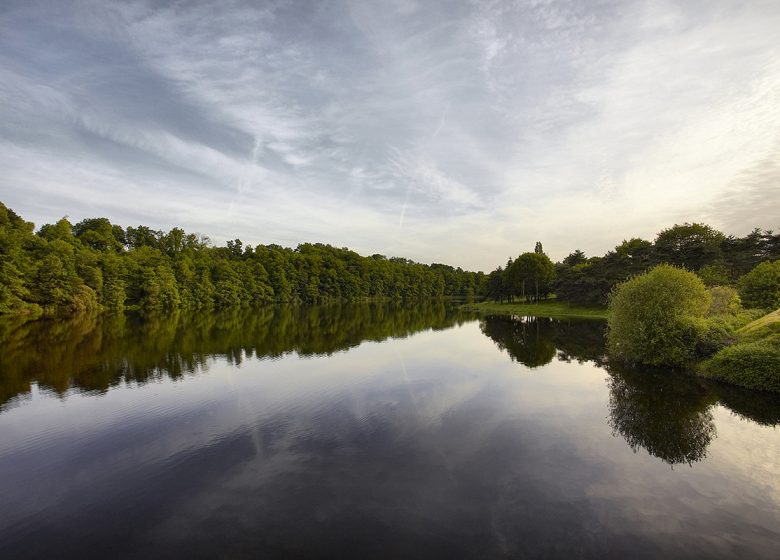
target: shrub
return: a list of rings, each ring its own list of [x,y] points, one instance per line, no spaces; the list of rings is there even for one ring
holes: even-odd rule
[[[710,316],[715,316],[733,314],[738,313],[741,309],[741,302],[736,289],[726,286],[716,286],[709,289],[711,300],[710,306],[707,313]]]
[[[741,278],[739,282],[739,289],[743,304],[747,307],[771,310],[780,307],[780,261],[764,262],[759,264],[752,270]]]
[[[646,273],[631,279],[617,286],[610,295],[608,334],[608,345],[611,356],[627,361],[656,365],[681,366],[693,361],[701,349],[700,343],[709,330],[709,325],[703,319],[710,305],[710,296],[700,278],[688,271],[668,265],[659,265]]]
[[[715,265],[706,265],[697,271],[697,275],[701,278],[705,285],[709,287],[722,286],[731,283],[731,277],[728,268],[720,264]]]
[[[729,343],[733,341],[732,331],[723,321],[716,319],[701,319],[692,321],[696,325],[695,332],[696,339],[695,344],[694,354],[696,358],[705,358],[711,356]]]
[[[707,377],[753,389],[780,392],[780,338],[774,337],[754,342],[742,343],[724,348],[702,365],[702,374]]]

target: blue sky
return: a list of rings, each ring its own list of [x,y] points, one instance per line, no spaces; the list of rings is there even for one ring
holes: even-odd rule
[[[73,221],[104,215],[116,223],[168,229],[175,226],[208,235],[218,243],[237,236],[248,244],[322,242],[357,250],[489,270],[540,242],[555,260],[576,248],[597,256],[633,235],[651,239],[660,229],[686,221],[704,221],[728,233],[743,235],[754,227],[780,229],[780,1],[573,1],[461,2],[449,1],[209,2],[5,1],[0,4],[0,200],[39,225],[67,215]]]

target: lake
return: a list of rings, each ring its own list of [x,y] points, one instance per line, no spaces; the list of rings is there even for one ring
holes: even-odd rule
[[[279,306],[217,314],[174,314],[166,317],[96,316],[57,322],[0,322],[0,558],[778,558],[780,533],[780,397],[704,381],[679,372],[620,368],[605,359],[603,322],[475,316],[440,302],[309,307]]]

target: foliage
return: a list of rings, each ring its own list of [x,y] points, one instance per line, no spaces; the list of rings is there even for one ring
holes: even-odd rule
[[[636,238],[624,241],[603,257],[595,257],[585,260],[581,251],[572,254],[556,267],[557,277],[553,287],[557,297],[578,305],[587,305],[606,306],[612,288],[619,283],[635,275],[643,273],[656,262],[652,244],[648,241]]]
[[[722,286],[728,286],[731,282],[731,275],[729,270],[724,264],[708,264],[703,266],[697,271],[697,275],[701,278],[705,285],[709,287]]]
[[[707,286],[735,285],[737,280],[761,262],[780,259],[780,234],[757,229],[743,238],[731,236],[727,237],[706,224],[685,224],[666,229],[659,233],[654,243],[636,238],[625,241],[601,257],[587,257],[578,249],[556,264],[556,278],[553,289],[558,298],[579,305],[606,305],[611,291],[616,285],[631,277],[645,272],[657,264],[666,263],[696,271]]]
[[[780,334],[753,342],[738,343],[722,349],[709,360],[702,365],[701,370],[704,376],[749,388],[768,391],[780,392]]]
[[[780,307],[780,260],[772,262],[762,262],[740,279],[739,290],[744,305],[748,307],[767,309],[775,309]]]
[[[707,264],[719,258],[721,253],[721,245],[725,237],[722,233],[705,224],[695,223],[686,223],[682,225],[676,225],[660,232],[655,241],[655,249],[661,261],[682,267],[686,267],[692,270],[697,271]]]
[[[646,273],[620,284],[611,295],[609,309],[608,344],[611,356],[626,361],[655,365],[682,366],[691,362],[696,358],[702,339],[709,346],[711,331],[704,317],[710,305],[710,296],[700,279],[693,273],[668,265],[659,265]]]
[[[780,309],[779,309],[764,315],[754,316],[759,310],[752,310],[753,314],[752,320],[744,322],[737,331],[741,341],[756,340],[773,334],[780,331]]]
[[[711,297],[711,303],[706,315],[710,316],[733,315],[738,313],[741,309],[741,302],[736,289],[726,286],[715,286],[708,289]]]
[[[488,290],[488,279],[485,275],[442,264],[425,265],[401,258],[387,258],[381,255],[363,257],[348,249],[319,244],[304,243],[293,249],[272,245],[245,246],[240,239],[229,240],[224,248],[212,246],[208,238],[174,228],[167,233],[144,226],[122,228],[103,218],[90,218],[73,225],[65,217],[54,224],[45,224],[35,234],[34,226],[0,203],[0,314],[44,313],[48,315],[65,315],[100,308],[115,311],[132,308],[148,311],[209,308],[231,308],[274,302],[299,302],[314,303],[339,300],[352,301],[370,298],[411,299],[450,297],[472,298]]]
[[[537,251],[524,253],[508,265],[504,275],[505,290],[512,297],[520,297],[527,302],[534,301],[547,297],[551,290],[555,274],[555,268],[552,262],[541,250],[541,243],[537,243]]]

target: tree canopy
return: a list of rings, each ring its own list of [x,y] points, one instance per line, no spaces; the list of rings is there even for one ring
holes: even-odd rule
[[[370,298],[409,299],[452,297],[469,298],[486,291],[486,275],[442,264],[427,265],[396,257],[362,256],[348,249],[317,243],[303,243],[294,249],[271,245],[246,246],[240,239],[229,240],[224,247],[213,246],[207,237],[175,228],[165,232],[142,225],[124,228],[104,218],[90,218],[73,225],[65,218],[34,231],[34,227],[0,202],[0,313],[21,313],[68,314],[100,308],[114,310],[133,308],[156,310],[239,307],[275,302],[297,302],[312,303],[336,300],[352,301]]]
[[[617,286],[611,296],[608,335],[608,345],[611,356],[628,361],[654,365],[681,366],[690,363],[695,357],[703,326],[698,320],[704,317],[710,306],[710,296],[702,281],[694,274],[683,269],[664,264],[656,267],[644,274],[631,279]]]

